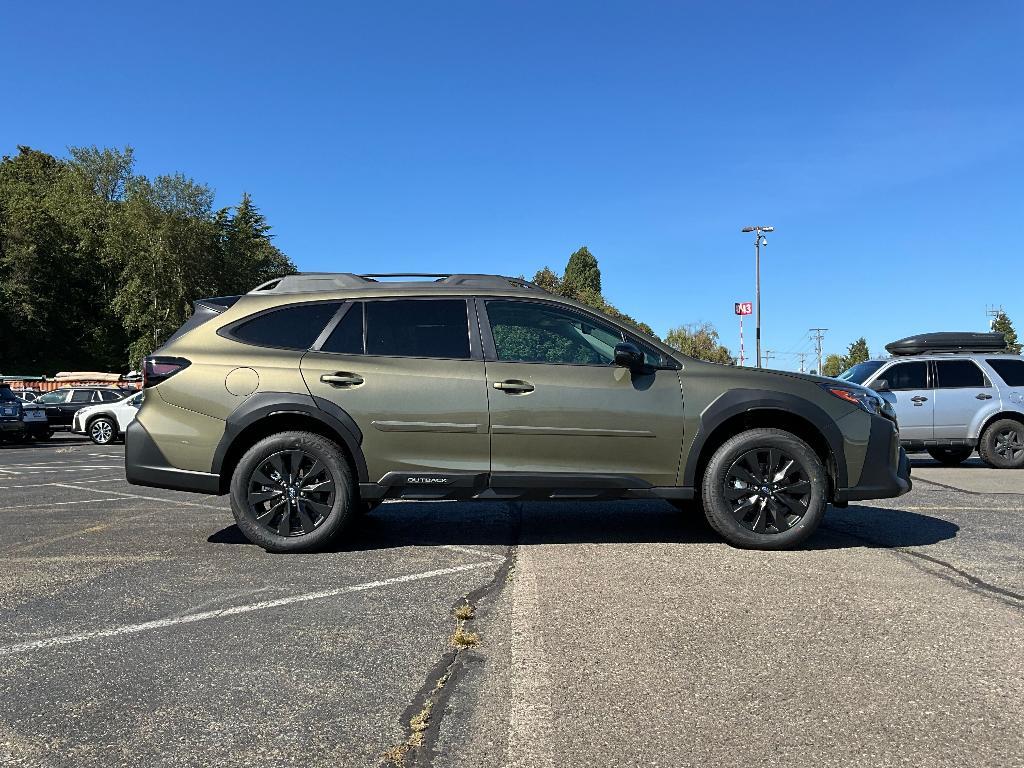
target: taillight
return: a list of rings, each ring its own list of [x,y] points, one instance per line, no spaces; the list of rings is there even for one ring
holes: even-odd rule
[[[151,356],[144,359],[143,364],[143,387],[146,388],[154,386],[166,380],[190,365],[190,360],[178,357]]]

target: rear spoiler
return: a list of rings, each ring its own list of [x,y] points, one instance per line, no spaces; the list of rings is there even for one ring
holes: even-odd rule
[[[194,311],[187,321],[164,342],[163,347],[220,314],[235,304],[242,297],[238,296],[224,296],[198,299],[193,304]]]

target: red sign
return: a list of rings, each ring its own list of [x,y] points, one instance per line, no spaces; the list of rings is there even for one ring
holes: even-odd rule
[[[734,304],[734,310],[736,315],[748,315],[752,314],[753,310],[752,302],[741,302]]]

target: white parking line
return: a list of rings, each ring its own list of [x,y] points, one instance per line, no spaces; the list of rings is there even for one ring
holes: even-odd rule
[[[242,614],[378,588],[428,579],[486,567],[494,567],[493,561],[488,560],[349,586],[297,595],[271,600],[140,623],[89,631],[76,634],[60,635],[7,646],[0,646],[0,657],[111,637],[126,635]]]
[[[0,486],[0,490],[26,488],[43,488],[49,486],[55,486],[60,484],[51,482],[44,482],[40,483],[32,483]],[[76,480],[76,483],[82,484],[89,483],[124,482],[124,478],[113,477],[115,478],[99,478]]]
[[[155,497],[96,488],[84,488],[77,485],[66,483],[54,483],[48,484],[57,487],[87,491],[98,493],[108,494],[115,497],[137,499],[154,501],[200,507],[208,509],[216,508],[209,504],[199,503],[161,497]]]
[[[487,557],[499,561],[505,561],[505,556],[498,553],[490,552],[484,550],[456,545],[435,545],[440,548],[471,555]]]

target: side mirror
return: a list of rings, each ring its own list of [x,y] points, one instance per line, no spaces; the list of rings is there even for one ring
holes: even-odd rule
[[[878,379],[872,384],[870,388],[879,393],[884,392],[890,391],[890,387],[888,381],[884,379]]]
[[[614,359],[615,365],[627,368],[634,372],[644,371],[646,367],[643,352],[634,344],[626,341],[615,346],[614,351]]]

